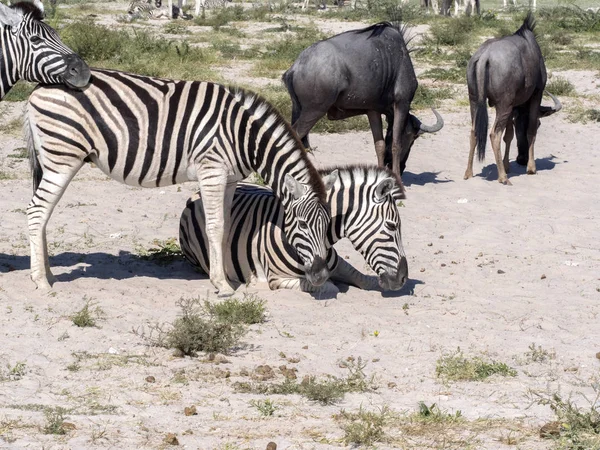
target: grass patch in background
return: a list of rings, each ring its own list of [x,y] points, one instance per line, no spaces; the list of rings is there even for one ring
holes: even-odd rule
[[[551,93],[557,96],[564,95],[562,96],[567,96],[575,94],[575,87],[570,81],[563,77],[557,76],[548,81],[546,85],[546,90]]]
[[[378,412],[365,410],[361,406],[357,412],[349,412],[342,410],[333,417],[336,421],[341,422],[341,426],[344,432],[342,440],[346,445],[370,446],[385,441],[386,435],[384,428],[390,421],[390,413],[387,407],[382,407]]]
[[[15,102],[28,100],[27,99],[37,84],[31,83],[21,80],[14,85],[8,93],[2,100],[3,101]]]
[[[513,377],[517,375],[516,370],[503,363],[492,360],[487,361],[479,357],[467,358],[459,349],[454,353],[440,357],[436,364],[436,377],[449,381],[482,381],[493,375],[508,376]]]

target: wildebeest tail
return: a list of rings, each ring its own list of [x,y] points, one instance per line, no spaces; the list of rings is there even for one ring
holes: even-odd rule
[[[486,59],[480,59],[476,65],[475,71],[476,73],[477,97],[477,102],[475,120],[475,134],[477,143],[478,155],[478,161],[484,161],[489,121],[486,103],[487,99],[487,79],[489,74],[488,67],[488,63]]]
[[[286,87],[291,98],[292,104],[292,111],[291,124],[293,125],[298,119],[300,115],[301,111],[301,105],[299,100],[295,92],[293,85],[293,72],[291,68],[283,74],[282,79]]]
[[[24,123],[24,133],[26,138],[26,142],[31,171],[33,179],[33,193],[35,193],[41,182],[43,175],[43,171],[39,161],[37,153],[35,149],[33,132],[32,132],[28,114],[26,113]]]

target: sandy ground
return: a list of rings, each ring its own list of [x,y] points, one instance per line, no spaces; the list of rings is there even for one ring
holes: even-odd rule
[[[467,421],[462,428],[403,438],[393,426],[387,431],[394,439],[377,448],[548,449],[551,443],[538,437],[538,428],[554,417],[549,407],[532,404],[533,392],[570,394],[581,405],[600,375],[600,362],[594,355],[600,351],[600,233],[598,124],[573,124],[563,112],[543,120],[536,146],[538,174],[532,177],[511,161],[511,187],[498,185],[490,147],[485,164],[475,164],[475,179],[463,181],[468,149],[469,114],[467,108],[440,108],[446,124],[442,132],[418,139],[404,175],[408,197],[401,212],[403,240],[409,263],[410,280],[401,292],[384,294],[351,288],[331,300],[291,291],[270,291],[263,285],[239,288],[238,296],[253,292],[267,301],[268,322],[254,326],[225,363],[208,362],[205,356],[177,358],[168,350],[152,347],[133,330],[148,329],[149,324],[173,321],[180,312],[176,301],[195,296],[215,300],[211,284],[181,260],[166,267],[138,258],[139,248],[151,248],[153,240],[177,237],[180,214],[188,197],[197,189],[194,183],[160,189],[129,188],[113,181],[88,166],[77,175],[53,215],[48,231],[50,262],[58,281],[51,293],[38,292],[30,280],[26,207],[32,194],[27,160],[13,157],[24,144],[18,131],[8,134],[7,125],[18,116],[23,104],[0,104],[0,174],[0,219],[0,448],[91,449],[164,448],[167,433],[176,433],[181,447],[207,449],[263,448],[272,440],[282,449],[324,449],[342,446],[343,429],[332,417],[341,410],[374,409],[386,406],[398,413],[414,413],[420,400],[452,412],[460,411]],[[377,390],[348,394],[337,405],[321,406],[296,395],[269,397],[280,407],[272,417],[263,418],[248,402],[265,396],[234,393],[233,382],[250,380],[243,369],[252,374],[257,365],[296,367],[299,376],[346,375],[338,362],[351,356],[368,362],[364,372],[375,377]],[[515,378],[492,377],[489,381],[446,383],[436,377],[436,360],[460,347],[467,356],[482,356],[505,362],[517,370]],[[376,162],[370,132],[311,136],[317,166]],[[44,407],[69,408],[68,421],[75,426],[65,436],[44,435]],[[97,328],[77,328],[68,317],[91,300],[105,312]],[[359,269],[369,270],[348,242],[341,242],[338,251]],[[555,356],[547,362],[533,362],[526,354],[533,342]],[[579,90],[593,89],[592,73],[566,74]],[[24,363],[23,376],[10,376],[8,366]],[[199,415],[184,416],[184,407],[195,405]],[[495,426],[474,426],[481,419],[495,419]],[[425,110],[418,116],[428,123],[433,117]],[[516,439],[517,445],[507,445],[507,434]]]

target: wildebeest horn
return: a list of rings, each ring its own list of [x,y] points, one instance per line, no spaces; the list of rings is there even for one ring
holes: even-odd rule
[[[421,133],[433,133],[438,131],[443,127],[444,123],[444,122],[441,116],[436,110],[432,108],[432,111],[436,117],[437,120],[435,124],[431,126],[425,125],[421,122],[419,127]]]
[[[551,106],[540,106],[540,116],[542,117],[546,117],[559,111],[562,109],[562,105],[558,98],[554,96],[554,95],[547,91],[544,92],[549,96],[550,96],[554,103],[554,106],[550,107]]]

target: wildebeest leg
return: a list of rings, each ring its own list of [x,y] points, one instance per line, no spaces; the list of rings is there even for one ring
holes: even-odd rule
[[[503,133],[506,128],[509,119],[512,112],[512,108],[502,108],[498,107],[497,110],[494,125],[490,134],[490,137],[493,150],[498,171],[498,181],[503,184],[512,185],[508,180],[501,155],[501,142]]]
[[[298,118],[293,124],[292,122],[292,127],[296,132],[302,141],[303,145],[307,148],[311,147],[309,146],[308,133],[314,126],[326,113],[326,111],[308,111],[305,109],[303,109]]]
[[[537,132],[538,124],[539,105],[541,102],[541,98],[540,101],[535,101],[533,100],[530,102],[528,120],[527,129],[528,151],[529,149],[527,168],[527,174],[536,174],[536,166],[534,156],[534,146]]]
[[[507,123],[506,129],[504,135],[505,149],[504,158],[503,160],[505,172],[508,173],[510,172],[509,161],[509,151],[512,140],[514,136],[514,126],[513,117],[510,117]]]
[[[404,132],[408,116],[409,105],[396,102],[394,106],[393,134],[392,145],[392,171],[400,177],[404,169],[404,165],[401,166],[401,139]],[[407,153],[404,158],[404,162],[408,157],[408,153],[410,149],[409,148],[405,150]]]
[[[467,168],[465,172],[464,179],[466,180],[473,177],[473,162],[476,145],[475,122],[475,117],[477,105],[472,101],[470,104],[472,123],[471,131],[470,136],[470,148]]]
[[[378,162],[378,167],[384,167],[385,147],[385,143],[383,135],[382,122],[381,114],[375,111],[368,111],[367,114],[369,121],[374,141]]]

